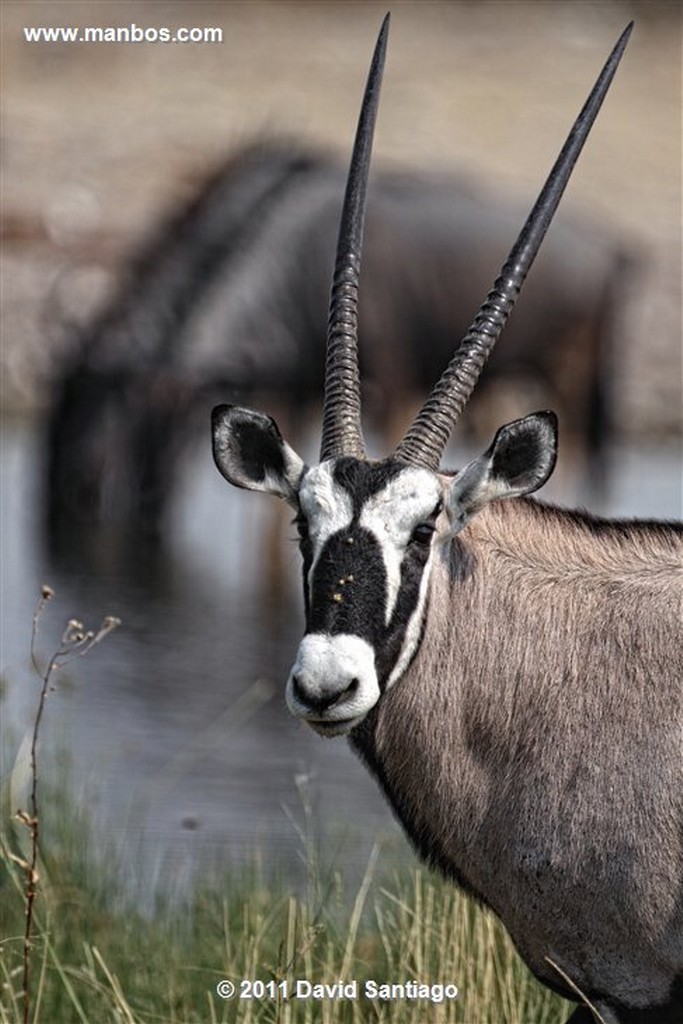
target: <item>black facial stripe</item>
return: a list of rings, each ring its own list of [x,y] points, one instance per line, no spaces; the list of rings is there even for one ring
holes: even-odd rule
[[[377,463],[342,457],[337,460],[334,467],[333,475],[334,481],[348,493],[353,503],[353,514],[354,520],[360,516],[362,507],[368,498],[382,490],[389,482],[400,474],[406,468],[404,464],[390,458]]]
[[[367,531],[353,522],[350,527],[335,534],[327,540],[313,571],[312,594],[306,632],[343,633],[359,636],[376,648],[382,638],[387,597],[387,584],[384,563],[378,541]]]
[[[305,620],[308,625],[310,614],[310,596],[309,592],[308,579],[313,559],[311,541],[307,538],[300,540],[300,550],[302,555],[303,565],[302,570],[303,580],[304,602]],[[307,632],[309,631],[307,624]]]

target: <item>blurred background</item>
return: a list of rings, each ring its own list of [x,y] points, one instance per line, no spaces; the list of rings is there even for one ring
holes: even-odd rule
[[[301,815],[301,786],[335,828],[337,856],[361,861],[377,833],[395,838],[395,828],[373,785],[341,741],[324,743],[287,717],[282,690],[301,626],[297,548],[277,532],[267,500],[231,490],[212,468],[206,423],[213,398],[267,393],[267,409],[291,424],[304,455],[315,456],[316,432],[296,415],[301,401],[312,402],[319,348],[291,356],[293,335],[281,342],[268,288],[312,235],[312,266],[287,286],[288,304],[316,311],[320,298],[310,281],[326,278],[336,208],[372,47],[385,3],[3,2],[2,9],[2,473],[3,723],[5,768],[12,761],[37,696],[26,658],[33,603],[43,581],[58,591],[43,626],[46,654],[66,618],[118,614],[124,627],[77,669],[74,682],[50,708],[57,744],[69,749],[78,788],[98,795],[101,832],[182,873],[203,861],[259,848],[288,861],[298,842],[290,817]],[[616,37],[632,17],[636,31],[562,204],[562,222],[538,260],[540,339],[566,305],[579,325],[549,370],[542,347],[517,359],[489,391],[490,405],[455,444],[454,465],[507,417],[557,401],[568,453],[551,496],[613,514],[671,518],[681,514],[681,5],[677,2],[504,2],[395,4],[374,154],[377,219],[368,211],[368,271],[366,304],[368,379],[377,449],[424,390],[420,358],[396,355],[402,330],[419,349],[437,307],[450,332],[450,302],[462,299],[464,325],[484,297],[478,279],[471,295],[458,261],[482,261],[488,288]],[[127,26],[148,28],[221,27],[221,43],[27,43],[25,26]],[[599,462],[573,452],[592,407],[582,383],[587,361],[609,400]],[[152,529],[129,530],[140,480],[128,472],[135,460],[157,476]],[[237,324],[248,324],[238,374],[228,360]],[[223,217],[231,248],[218,254],[208,233]],[[595,311],[595,320],[578,322],[576,295]],[[387,389],[382,375],[399,362],[403,373]],[[303,186],[291,202],[290,173],[302,174]],[[174,436],[181,422],[195,440],[182,446]],[[374,361],[374,334],[390,347]],[[283,200],[258,191],[265,177]],[[149,402],[159,397],[160,414],[150,421]],[[182,292],[192,315],[177,312]],[[457,197],[468,211],[459,228]],[[523,377],[520,395],[507,393]]]

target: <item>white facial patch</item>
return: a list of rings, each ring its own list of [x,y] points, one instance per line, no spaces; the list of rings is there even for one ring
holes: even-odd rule
[[[290,711],[327,735],[341,735],[357,725],[379,699],[380,692],[375,665],[375,655],[372,646],[358,636],[345,634],[313,634],[304,636],[289,677],[286,689],[286,700]]]
[[[440,482],[436,476],[426,469],[408,467],[364,503],[361,513],[360,525],[371,533],[379,544],[384,562],[387,579],[387,604],[385,616],[385,625],[389,624],[397,602],[401,579],[401,565],[407,545],[417,524],[431,516],[442,495]]]
[[[332,462],[326,461],[312,468],[305,474],[299,492],[299,500],[302,511],[308,522],[310,539],[313,547],[313,559],[309,574],[309,586],[321,551],[327,541],[333,534],[350,526],[353,516],[353,505],[349,493],[335,481],[333,476],[334,466]]]
[[[432,562],[434,557],[434,547],[432,546],[429,557],[424,569],[421,581],[417,603],[411,615],[406,628],[400,653],[387,681],[387,689],[400,679],[408,668],[419,643],[422,626],[424,608],[429,587],[429,582]]]

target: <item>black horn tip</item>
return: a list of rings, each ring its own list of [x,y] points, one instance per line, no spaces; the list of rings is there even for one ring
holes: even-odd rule
[[[632,20],[620,35],[571,129],[535,204],[493,286],[461,344],[414,423],[397,448],[395,454],[397,458],[431,467],[439,461],[449,437],[506,322],[550,224],[570,178],[572,171],[586,141],[613,79],[634,26]]]
[[[375,123],[377,114],[387,45],[390,17],[388,12],[383,19],[374,49],[363,97],[346,185],[339,230],[328,319],[321,459],[345,453],[364,458],[364,447],[360,419],[361,410],[357,347],[357,302],[367,188]]]
[[[622,32],[611,53],[606,65],[606,69],[616,68],[622,57],[629,40],[635,24],[634,20],[631,20]]]
[[[617,46],[626,44],[633,30],[635,24],[635,20],[631,20],[627,25],[623,31],[617,43]]]

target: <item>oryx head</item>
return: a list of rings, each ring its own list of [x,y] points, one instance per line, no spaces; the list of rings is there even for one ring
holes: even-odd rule
[[[275,422],[264,414],[225,404],[213,410],[213,454],[220,472],[236,486],[269,492],[285,499],[295,510],[302,557],[306,630],[287,684],[287,702],[292,712],[326,736],[347,733],[362,721],[386,689],[402,677],[419,645],[426,610],[429,574],[439,550],[438,538],[454,534],[488,501],[528,494],[544,484],[552,471],[556,458],[557,424],[553,412],[539,412],[500,428],[488,450],[453,477],[439,473],[439,463],[451,433],[512,308],[613,77],[630,31],[630,25],[618,42],[578,118],[535,205],[493,287],[457,351],[410,429],[391,456],[378,462],[366,458],[361,426],[357,336],[357,301],[366,188],[388,29],[388,15],[382,26],[369,73],[344,198],[330,304],[320,464],[309,468],[283,438]]]

